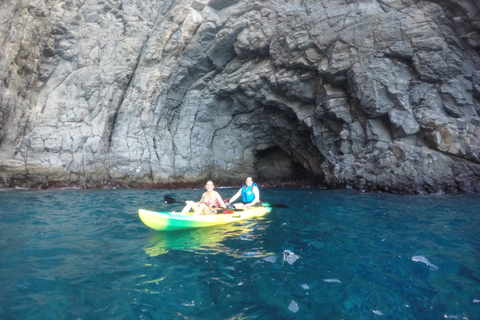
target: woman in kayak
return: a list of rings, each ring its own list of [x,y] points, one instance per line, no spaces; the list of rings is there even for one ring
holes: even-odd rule
[[[214,189],[214,185],[212,181],[208,181],[205,186],[207,191],[203,193],[201,200],[197,203],[193,201],[186,201],[186,205],[182,211],[183,216],[193,208],[194,214],[192,215],[199,215],[201,214],[206,215],[217,214],[217,208],[220,207],[225,209],[226,207],[219,193],[213,190]]]
[[[229,204],[233,203],[237,198],[242,197],[242,204],[234,204],[235,208],[240,209],[245,207],[248,209],[256,204],[260,204],[259,193],[260,195],[259,189],[256,183],[253,183],[252,177],[246,177],[246,184],[240,188],[236,194],[230,199]]]

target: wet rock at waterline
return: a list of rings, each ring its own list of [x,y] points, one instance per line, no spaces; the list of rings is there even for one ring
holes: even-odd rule
[[[0,186],[135,186],[186,185],[212,178],[222,185],[243,181],[245,175],[255,175],[259,180],[279,182],[307,180],[319,185],[399,192],[480,191],[480,5],[474,0],[433,2],[395,1],[235,1],[231,0],[149,1],[47,1],[7,0],[0,4],[0,41],[3,51],[0,62]]]

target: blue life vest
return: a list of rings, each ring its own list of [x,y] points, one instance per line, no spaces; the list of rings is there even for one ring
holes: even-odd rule
[[[243,203],[247,203],[252,202],[255,198],[255,196],[253,192],[253,187],[256,186],[258,190],[258,186],[254,182],[250,187],[247,187],[245,184],[242,188],[242,192],[241,194]]]

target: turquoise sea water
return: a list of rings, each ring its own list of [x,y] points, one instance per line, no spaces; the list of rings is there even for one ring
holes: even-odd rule
[[[365,194],[350,190],[284,189],[262,189],[263,201],[290,205],[290,209],[275,209],[263,218],[217,227],[168,232],[157,232],[143,225],[137,214],[139,208],[167,211],[178,210],[182,205],[165,205],[162,200],[167,193],[179,200],[199,200],[202,190],[102,190],[0,191],[0,319],[301,319],[480,319],[480,196],[467,194],[426,196],[375,194]],[[223,197],[232,197],[236,189],[219,189]]]

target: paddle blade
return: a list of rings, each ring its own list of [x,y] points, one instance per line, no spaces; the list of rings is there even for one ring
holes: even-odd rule
[[[177,203],[177,201],[173,198],[169,196],[164,196],[164,201],[166,204],[170,204]]]
[[[286,205],[282,204],[269,204],[269,207],[278,208],[283,208],[287,209],[290,208]]]

